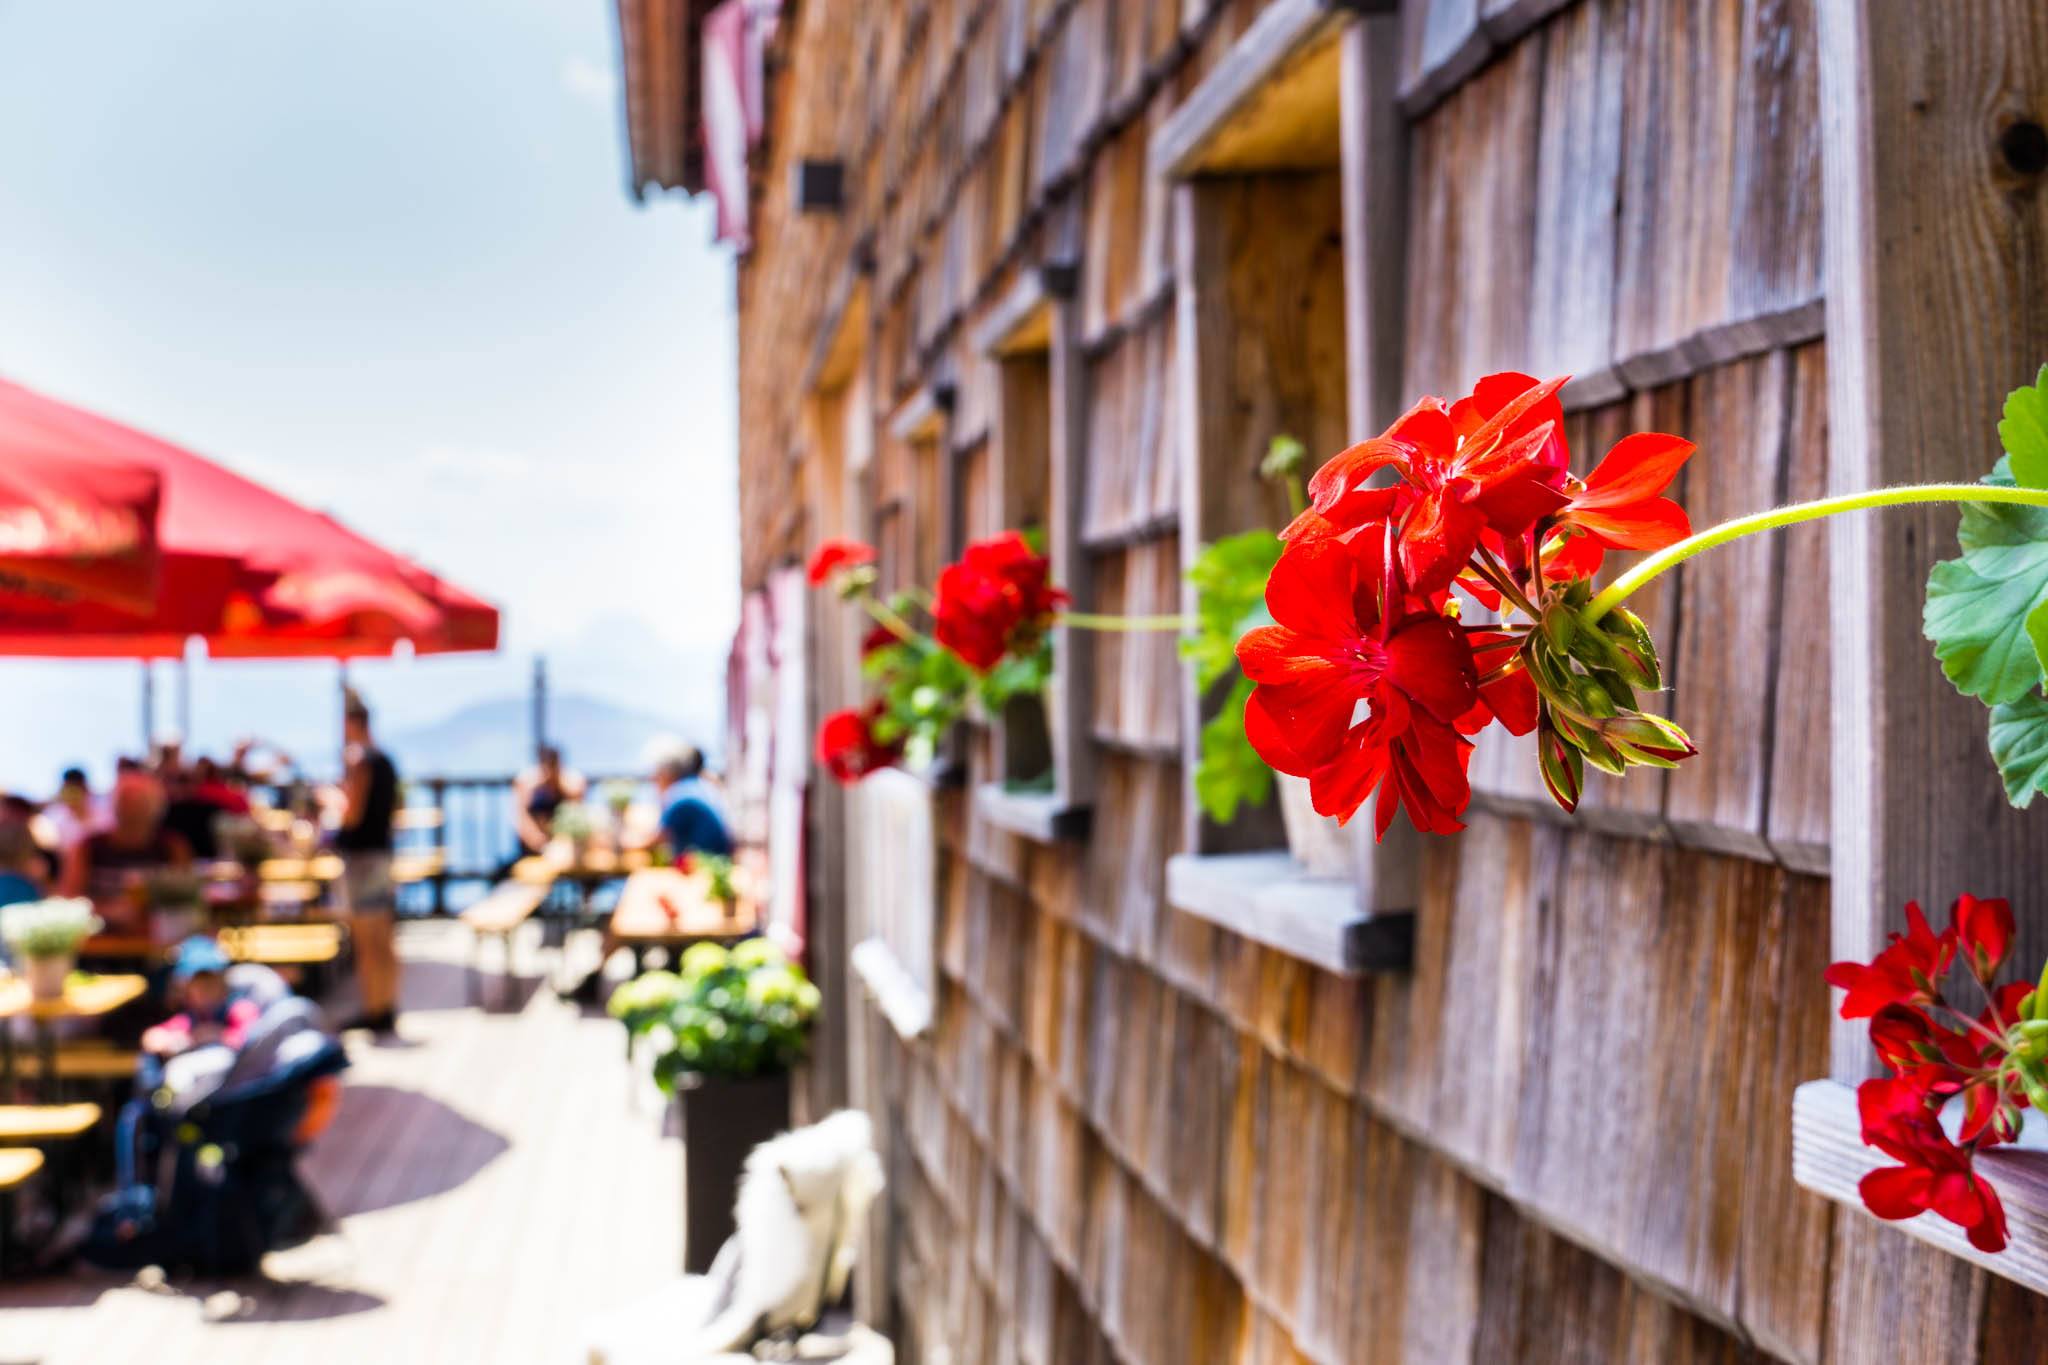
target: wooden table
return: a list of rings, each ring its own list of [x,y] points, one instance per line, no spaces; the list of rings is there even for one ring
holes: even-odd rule
[[[586,882],[599,881],[636,873],[651,868],[652,858],[648,850],[634,849],[618,852],[609,849],[591,848],[573,862],[547,853],[523,857],[514,864],[511,873],[513,880],[531,884],[548,884],[563,879]]]
[[[16,975],[0,982],[0,1092],[11,1096],[17,1079],[11,1020],[25,1016],[32,1021],[42,1062],[41,1073],[48,1085],[56,1082],[55,1038],[51,1025],[59,1019],[103,1017],[139,998],[147,988],[146,979],[139,975],[104,975],[69,978],[63,996],[52,1000],[34,1000],[26,980]]]
[[[743,893],[732,915],[708,897],[709,877],[702,872],[686,874],[671,868],[649,868],[628,876],[610,920],[613,939],[634,952],[636,965],[646,949],[659,947],[675,953],[697,942],[735,940],[756,932],[759,920],[757,900]]]

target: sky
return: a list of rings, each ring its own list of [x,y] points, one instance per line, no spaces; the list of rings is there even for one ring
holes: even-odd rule
[[[555,690],[587,693],[676,719],[708,714],[737,612],[735,350],[730,253],[712,245],[710,203],[628,197],[613,0],[358,0],[331,6],[259,0],[0,1],[0,375],[189,446],[412,556],[503,608],[504,648],[495,658],[356,664],[355,677],[388,727],[418,726],[471,702],[522,690],[542,653]],[[0,784],[40,793],[71,760],[102,769],[140,742],[140,665],[0,661]],[[336,742],[334,664],[199,664],[192,669],[192,743],[217,749],[244,732],[323,750]],[[158,683],[160,725],[177,724],[169,676]]]

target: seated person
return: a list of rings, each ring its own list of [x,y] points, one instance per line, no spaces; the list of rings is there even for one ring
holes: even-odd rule
[[[658,829],[633,845],[644,849],[663,844],[679,864],[693,854],[731,856],[735,847],[720,801],[703,777],[705,762],[700,749],[683,743],[661,752],[651,773],[661,810]]]
[[[536,764],[519,775],[514,782],[511,795],[515,828],[521,848],[514,858],[538,854],[544,851],[551,837],[555,813],[564,803],[582,800],[587,784],[582,776],[564,767],[560,750],[548,744],[539,750]]]
[[[45,882],[45,868],[40,849],[36,846],[27,824],[19,821],[0,821],[0,906],[36,901],[43,897]]]
[[[225,977],[231,960],[212,938],[196,935],[181,944],[170,978],[171,998],[181,1011],[143,1033],[142,1050],[165,1059],[198,1047],[216,1043],[238,1049],[261,1014],[261,1007],[253,1000],[231,998]]]
[[[676,744],[659,752],[651,775],[662,809],[658,829],[626,846],[646,849],[661,845],[680,866],[697,854],[731,856],[735,845],[716,795],[703,780],[704,762],[702,752],[690,744]],[[595,1003],[601,984],[603,966],[618,946],[607,922],[600,953],[598,966],[571,991],[572,999]]]
[[[64,855],[103,823],[101,804],[91,790],[87,774],[82,768],[72,767],[62,772],[58,794],[43,808],[43,814],[55,834],[59,853]]]
[[[246,797],[222,779],[219,767],[211,759],[202,757],[169,782],[170,797],[164,817],[164,826],[185,842],[196,858],[210,861],[219,856],[216,823],[221,815],[247,815],[250,808]]]
[[[88,897],[112,933],[139,933],[148,930],[149,879],[165,869],[184,870],[191,862],[190,846],[161,824],[165,805],[162,786],[148,773],[132,769],[117,780],[113,793],[109,828],[91,834],[70,850],[60,879],[59,894]]]

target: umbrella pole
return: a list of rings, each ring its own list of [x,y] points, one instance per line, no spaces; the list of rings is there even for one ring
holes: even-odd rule
[[[181,655],[177,662],[176,681],[176,703],[180,736],[188,746],[192,743],[191,674],[189,657]]]
[[[146,658],[140,661],[141,675],[140,700],[141,734],[141,754],[146,762],[150,754],[154,740],[155,712],[154,679],[153,662]]]

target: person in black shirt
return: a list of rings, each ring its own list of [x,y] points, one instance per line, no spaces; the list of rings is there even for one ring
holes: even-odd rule
[[[395,1033],[400,971],[395,942],[395,895],[392,874],[393,830],[398,801],[398,774],[390,758],[375,746],[367,704],[351,689],[344,699],[344,778],[341,790],[341,817],[334,843],[343,860],[343,874],[338,885],[343,912],[348,915],[355,947],[362,1014],[344,1026],[366,1028],[379,1033]]]

